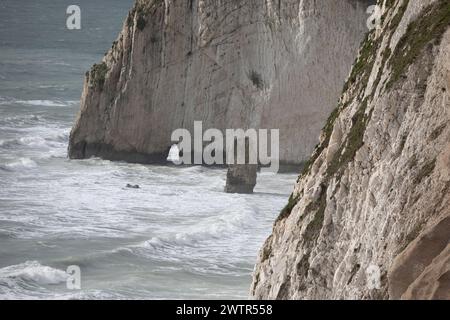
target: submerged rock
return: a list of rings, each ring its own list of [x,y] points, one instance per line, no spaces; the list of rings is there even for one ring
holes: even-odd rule
[[[140,186],[138,185],[127,184],[126,186],[127,188],[136,189],[140,189]]]

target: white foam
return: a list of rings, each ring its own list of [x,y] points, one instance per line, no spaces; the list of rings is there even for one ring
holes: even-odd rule
[[[43,151],[45,150],[41,148],[49,149],[60,148],[66,149],[66,145],[69,138],[69,129],[56,129],[36,130],[33,131],[24,136],[11,139],[6,139],[0,140],[0,147],[9,149],[13,149],[17,147],[21,147],[38,148]],[[42,158],[41,154],[37,158]],[[44,153],[43,155],[48,154]],[[33,128],[37,129],[37,127]]]
[[[70,105],[69,101],[48,100],[18,100],[14,103],[20,104],[34,106],[40,106],[59,107],[64,107]]]
[[[214,239],[230,238],[231,242],[234,234],[257,222],[253,212],[243,206],[239,208],[234,208],[235,212],[228,211],[221,215],[204,219],[196,224],[186,227],[180,228],[172,227],[173,232],[162,236],[155,236],[148,240],[133,246],[129,246],[128,249],[139,249],[148,249],[152,250],[168,246],[192,246],[203,241],[205,243]]]
[[[3,119],[6,122],[25,122],[40,121],[43,119],[40,116],[31,114],[27,114],[25,115],[21,115],[17,116],[7,117]]]
[[[16,161],[15,161],[8,163],[3,166],[4,168],[9,169],[32,168],[37,167],[37,163],[31,159],[29,158],[20,158]]]
[[[0,280],[8,280],[21,279],[27,281],[32,281],[38,284],[43,285],[48,285],[57,284],[65,282],[68,278],[68,274],[61,270],[42,265],[36,261],[25,261],[27,262],[18,265],[14,265],[10,266],[0,269]]]
[[[27,106],[32,106],[61,107],[65,107],[73,105],[79,103],[79,101],[75,100],[65,100],[67,101],[59,100],[23,100],[11,98],[3,97],[1,97],[0,101],[0,105],[17,104]]]
[[[171,148],[168,155],[167,160],[167,161],[175,163],[179,163],[180,159],[179,155],[180,151],[177,145],[175,143]]]

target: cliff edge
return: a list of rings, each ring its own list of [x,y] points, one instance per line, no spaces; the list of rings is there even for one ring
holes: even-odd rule
[[[381,25],[370,33],[362,46],[337,108],[331,115],[321,135],[320,143],[297,183],[287,205],[275,223],[272,234],[262,248],[255,268],[251,293],[255,299],[407,299],[450,298],[449,228],[450,201],[450,2],[446,0],[386,0],[379,3],[382,7]]]

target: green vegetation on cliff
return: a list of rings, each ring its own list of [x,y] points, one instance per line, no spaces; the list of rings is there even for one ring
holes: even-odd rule
[[[444,33],[450,25],[450,1],[446,0],[440,0],[426,8],[420,16],[414,21],[410,23],[406,32],[399,42],[389,62],[392,72],[392,74],[387,86],[390,87],[402,77],[409,66],[415,62],[426,46],[430,44],[435,45],[439,44]]]
[[[102,90],[106,79],[106,75],[108,71],[108,68],[105,62],[103,62],[99,64],[94,64],[90,72],[90,84],[95,88]]]

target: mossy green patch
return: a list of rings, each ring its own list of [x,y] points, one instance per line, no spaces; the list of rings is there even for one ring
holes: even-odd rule
[[[143,31],[146,26],[148,18],[148,17],[153,15],[159,6],[163,4],[165,0],[156,0],[150,1],[142,0],[138,0],[135,6],[136,22],[136,27],[139,31]]]
[[[388,46],[383,52],[382,54],[382,58],[381,65],[376,78],[373,84],[373,87],[371,96],[373,97],[378,86],[381,80],[385,66],[387,62],[391,55],[391,50]]]
[[[413,64],[423,51],[426,46],[430,44],[439,44],[445,31],[447,30],[450,24],[450,2],[447,0],[440,0],[425,8],[417,19],[410,23],[405,33],[399,41],[390,60],[390,65],[392,72],[391,77],[387,85],[388,88],[392,87],[405,73],[408,67]]]
[[[374,41],[373,39],[374,31],[368,33],[364,42],[360,50],[359,55],[353,67],[349,77],[347,81],[344,86],[344,92],[348,90],[350,86],[358,82],[360,88],[364,88],[366,86],[375,61],[375,54],[380,45],[380,41],[378,39]]]
[[[337,174],[339,179],[347,164],[353,160],[357,151],[364,145],[364,134],[368,123],[371,117],[371,113],[367,114],[366,113],[368,103],[367,98],[361,103],[361,105],[358,110],[355,114],[352,119],[352,126],[346,138],[345,143],[341,147],[335,154],[332,160],[327,169],[327,176],[331,177]]]
[[[397,13],[395,15],[391,20],[388,26],[388,28],[391,32],[395,32],[401,21],[408,6],[409,2],[409,0],[400,0],[401,4],[398,9]],[[387,7],[391,9],[394,5],[396,0],[389,0],[391,1],[387,1]]]
[[[143,15],[139,15],[137,18],[136,26],[138,30],[142,31],[145,28],[146,24],[146,20],[144,16]]]
[[[108,71],[108,68],[105,62],[103,62],[99,64],[94,64],[90,72],[90,84],[95,88],[102,90],[106,79],[106,75]]]
[[[322,184],[322,188],[320,196],[318,200],[309,204],[305,209],[305,215],[314,214],[313,220],[311,220],[306,228],[304,236],[304,241],[311,244],[316,242],[318,238],[323,225],[325,214],[326,205],[327,205],[326,199],[326,195],[327,187]]]
[[[331,138],[336,120],[339,116],[342,111],[350,104],[345,102],[345,104],[341,104],[335,109],[333,111],[328,118],[324,127],[322,130],[322,134],[324,135],[324,140],[320,144],[316,146],[315,150],[310,158],[305,164],[301,173],[300,178],[310,173],[311,168],[314,163],[323,151],[329,146],[329,142]]]
[[[294,194],[291,194],[289,198],[288,203],[283,209],[280,213],[277,219],[276,218],[276,223],[289,217],[294,207],[296,206],[300,199],[300,195],[294,196]]]

